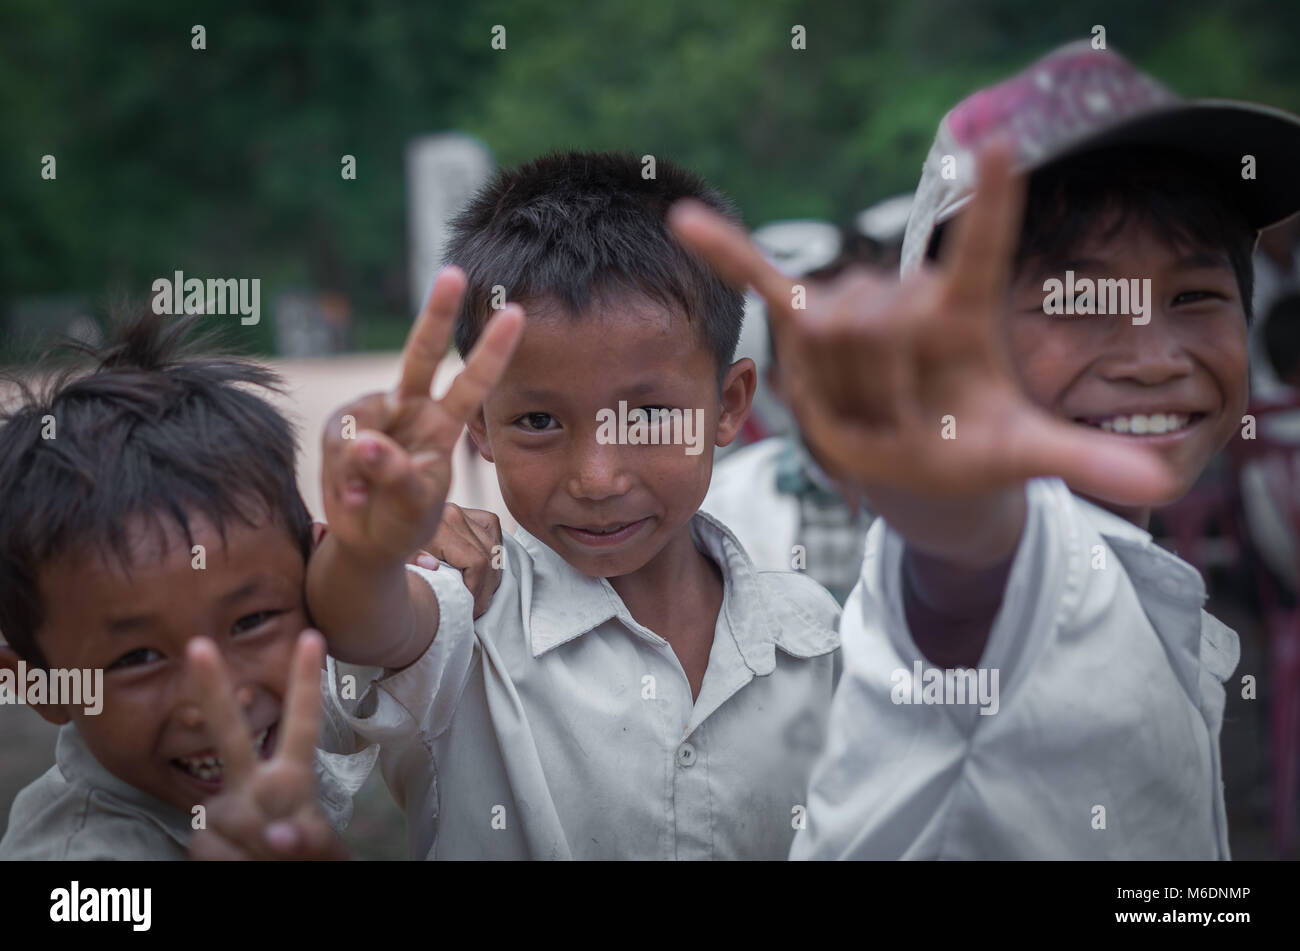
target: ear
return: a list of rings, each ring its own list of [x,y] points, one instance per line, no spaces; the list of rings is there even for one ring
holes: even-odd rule
[[[490,463],[495,462],[486,433],[486,425],[482,407],[479,408],[467,423],[467,432],[474,447],[483,459]]]
[[[749,358],[743,358],[732,365],[723,380],[721,390],[721,414],[715,443],[719,446],[727,446],[735,439],[749,414],[757,383],[757,371],[754,361]]]
[[[19,683],[21,673],[23,679],[28,665],[23,665],[20,671],[21,659],[17,652],[7,645],[0,645],[0,682],[11,679],[2,673],[7,670],[12,677],[12,683],[15,689],[24,689],[23,685]],[[62,706],[47,704],[31,704],[32,709],[45,720],[54,724],[59,725],[69,722],[70,718]]]

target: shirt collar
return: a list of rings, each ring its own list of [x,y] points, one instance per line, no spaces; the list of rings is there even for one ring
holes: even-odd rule
[[[794,606],[773,600],[739,541],[724,525],[705,512],[697,512],[691,519],[691,533],[697,547],[719,566],[724,582],[723,615],[745,665],[757,675],[769,674],[775,667],[775,647],[798,657],[818,656],[838,647],[837,634],[800,615]],[[634,632],[647,630],[634,620],[607,579],[587,576],[565,562],[561,556],[520,527],[514,536],[533,559],[530,613],[525,621],[534,658],[572,640],[615,617]]]
[[[73,723],[67,723],[60,728],[56,744],[56,763],[63,776],[70,782],[86,786],[126,807],[130,812],[150,822],[167,835],[183,849],[187,850],[192,832],[190,818],[178,809],[120,779],[105,768],[96,758]]]
[[[1075,500],[1098,533],[1106,539],[1120,556],[1126,570],[1134,580],[1143,584],[1153,583],[1167,597],[1193,602],[1198,610],[1205,601],[1207,594],[1203,579],[1194,567],[1156,543],[1151,534],[1125,519],[1091,502],[1076,495]]]
[[[1190,696],[1200,697],[1200,671],[1204,665],[1217,670],[1223,662],[1204,653],[1215,645],[1204,638],[1207,614],[1201,609],[1208,595],[1203,578],[1195,568],[1174,554],[1160,547],[1149,533],[1124,519],[1075,495],[1076,500],[1095,529],[1108,543],[1140,596],[1148,620],[1164,642],[1172,667]],[[1090,558],[1092,553],[1084,552],[1084,558]]]

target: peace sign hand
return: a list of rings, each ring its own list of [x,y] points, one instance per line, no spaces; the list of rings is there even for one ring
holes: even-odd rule
[[[513,303],[494,314],[446,395],[435,401],[430,392],[437,367],[447,353],[449,338],[467,284],[462,270],[449,265],[439,275],[403,349],[400,381],[392,392],[370,394],[340,409],[327,424],[323,439],[323,502],[332,537],[353,553],[383,560],[404,560],[436,533],[450,485],[452,452],[465,425],[504,370],[523,331],[523,310]]]
[[[1170,493],[1175,479],[1152,452],[1050,415],[1024,397],[1008,365],[999,334],[1023,205],[1023,185],[1012,177],[1010,153],[995,146],[981,154],[978,191],[957,222],[940,269],[923,269],[900,282],[861,275],[844,277],[825,292],[808,291],[805,309],[793,307],[795,283],[775,269],[741,231],[699,204],[682,202],[670,211],[670,225],[678,237],[736,286],[751,285],[766,300],[772,331],[791,382],[792,407],[810,444],[824,463],[871,493],[873,485],[928,496],[975,496],[1043,475],[1060,475],[1077,491],[1134,504]]]
[[[187,657],[198,678],[200,704],[224,767],[222,790],[205,804],[206,828],[197,833],[190,844],[191,858],[204,860],[291,859],[348,859],[348,854],[323,815],[316,800],[315,755],[321,721],[320,696],[320,671],[324,653],[323,639],[316,631],[308,630],[299,635],[294,654],[287,696],[283,707],[276,746],[269,760],[258,761],[229,676],[214,643],[202,637],[191,640]]]

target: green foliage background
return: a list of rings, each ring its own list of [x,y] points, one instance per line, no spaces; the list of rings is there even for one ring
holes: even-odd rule
[[[1300,5],[1292,0],[1129,0],[1053,5],[1036,0],[826,0],[667,0],[564,4],[534,0],[488,0],[470,5],[434,0],[199,3],[184,10],[145,0],[71,4],[37,0],[5,0],[0,24],[0,314],[17,295],[76,292],[103,306],[116,294],[146,295],[153,278],[179,268],[196,275],[261,276],[265,302],[277,287],[294,284],[343,291],[355,302],[363,344],[389,345],[401,338],[364,328],[406,323],[403,148],[413,135],[458,128],[480,137],[503,164],[555,148],[620,148],[674,158],[703,173],[738,200],[750,224],[792,215],[846,218],[875,199],[913,186],[940,114],[970,90],[1010,73],[1057,45],[1105,25],[1108,43],[1184,94],[1249,98],[1294,110],[1300,109]],[[357,156],[358,178],[345,182],[338,174],[344,153]],[[41,155],[57,156],[57,181],[40,179]],[[807,27],[807,51],[791,50],[791,25]],[[190,49],[193,24],[207,29],[207,50]],[[489,47],[494,24],[506,26],[507,50]]]

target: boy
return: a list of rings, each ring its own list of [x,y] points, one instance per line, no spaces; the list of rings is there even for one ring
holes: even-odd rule
[[[822,588],[795,573],[757,573],[729,531],[697,510],[710,480],[711,446],[731,442],[747,414],[757,377],[751,360],[733,361],[742,299],[667,235],[663,214],[674,200],[690,196],[727,215],[723,200],[699,179],[661,160],[652,179],[630,154],[554,154],[498,175],[459,218],[448,259],[409,341],[399,390],[365,398],[343,409],[324,435],[324,499],[331,531],[309,565],[308,601],[337,659],[390,669],[348,714],[357,732],[381,743],[384,778],[408,816],[413,856],[438,858],[783,858],[802,819],[808,771],[820,740],[837,671],[836,603]],[[466,421],[479,451],[496,466],[504,500],[521,529],[504,544],[502,585],[477,625],[453,572],[424,573],[403,563],[438,512],[448,489],[448,454]],[[440,402],[430,400],[428,387],[453,325],[467,368]],[[335,699],[353,708],[336,679]]]
[[[791,850],[794,858],[1228,858],[1218,741],[1227,680],[1239,659],[1236,635],[1201,610],[1205,589],[1194,569],[1155,546],[1143,528],[1151,508],[1186,492],[1213,453],[1238,432],[1247,397],[1245,333],[1251,278],[1248,260],[1256,231],[1300,208],[1300,186],[1286,177],[1300,146],[1300,122],[1277,111],[1238,103],[1186,104],[1115,56],[1080,45],[1060,49],[1008,82],[972,96],[946,116],[922,177],[905,245],[902,284],[857,277],[793,313],[789,287],[735,231],[696,208],[674,214],[676,231],[735,280],[756,284],[784,335],[805,434],[827,462],[860,485],[883,517],[871,530],[861,583],[845,607],[845,676],[835,700],[828,744],[812,780],[808,827]],[[1124,282],[1135,293],[1126,309],[1097,311],[1082,288],[1069,293],[1084,316],[1060,316],[1052,293],[1075,278]],[[1012,165],[1032,175],[1022,231]],[[942,268],[917,269],[942,225]],[[1242,179],[1243,152],[1258,162],[1259,179]],[[979,189],[974,188],[973,155],[983,151]]]
[[[214,748],[213,721],[204,708],[222,700],[210,686],[221,668],[232,671],[224,686],[249,758],[254,748],[268,762],[277,746],[295,642],[308,623],[303,587],[314,527],[294,482],[294,436],[287,421],[255,391],[279,388],[270,370],[227,357],[195,355],[201,340],[186,345],[187,323],[148,316],[122,327],[91,373],[66,372],[7,412],[0,438],[0,628],[9,645],[0,647],[0,685],[15,687],[43,718],[61,725],[54,766],[16,797],[0,847],[2,859],[182,859],[196,842],[197,807],[218,808],[228,762],[241,751]],[[319,806],[335,829],[347,825],[354,793],[369,774],[377,749],[350,756],[319,753],[306,759],[310,804],[302,810],[301,831],[323,826],[313,795],[319,777]],[[56,681],[56,672],[82,674],[96,696],[26,696],[29,684]],[[308,636],[298,648],[298,666],[315,676],[318,705],[321,658]],[[328,743],[352,753],[347,729],[336,720],[325,723]],[[314,852],[337,849],[333,835],[316,836]],[[307,750],[314,753],[316,728],[311,720]]]

